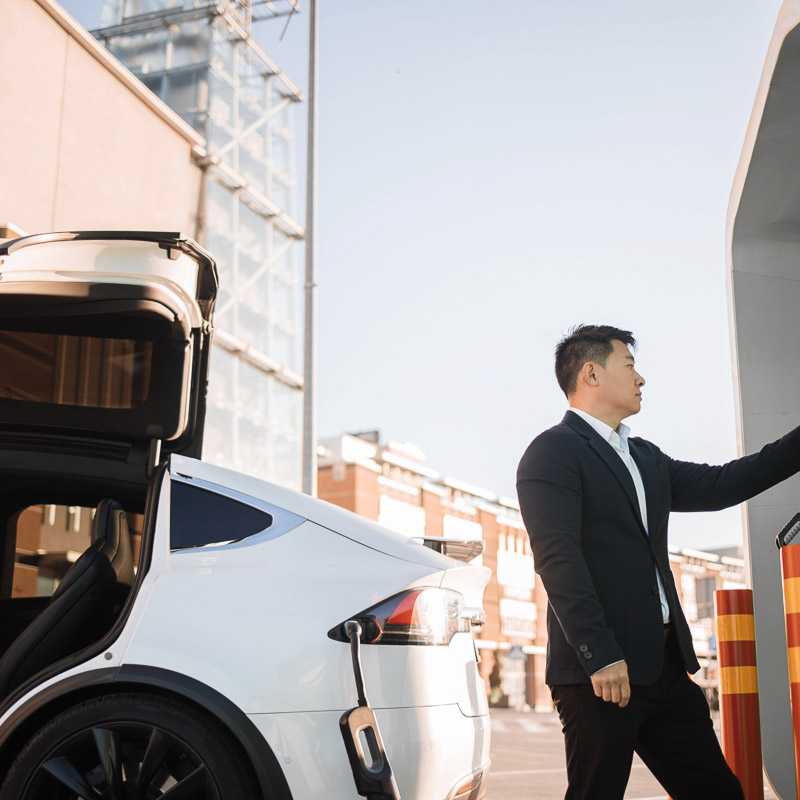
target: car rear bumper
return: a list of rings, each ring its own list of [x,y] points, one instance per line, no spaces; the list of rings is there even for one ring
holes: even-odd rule
[[[454,789],[476,770],[489,770],[490,720],[488,715],[469,717],[464,715],[456,704],[439,706],[384,709],[375,709],[388,756],[403,800],[449,800]],[[295,800],[354,800],[355,784],[339,728],[340,711],[322,711],[272,714],[255,714],[250,717],[272,748],[283,770]]]

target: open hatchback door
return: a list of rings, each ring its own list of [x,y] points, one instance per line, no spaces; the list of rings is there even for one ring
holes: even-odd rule
[[[53,473],[54,478],[87,482],[101,478],[111,494],[124,502],[126,496],[140,498],[153,469],[172,452],[199,458],[201,454],[212,316],[218,281],[214,260],[198,244],[175,233],[122,231],[46,233],[0,243],[0,446],[6,466],[13,462],[16,475]]]

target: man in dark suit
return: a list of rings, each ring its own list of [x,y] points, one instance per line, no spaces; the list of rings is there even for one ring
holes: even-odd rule
[[[532,547],[536,572],[540,575],[548,595],[546,680],[564,729],[569,787],[565,799],[622,800],[636,751],[674,800],[743,798],[741,786],[723,759],[703,692],[688,676],[699,668],[668,560],[667,531],[669,511],[713,511],[738,504],[800,471],[800,427],[755,453],[717,467],[671,459],[653,443],[630,434],[621,420],[640,411],[644,378],[635,370],[632,333],[609,326],[574,327],[556,348],[556,378],[571,406],[560,423],[534,438],[519,463],[517,478],[519,502]]]

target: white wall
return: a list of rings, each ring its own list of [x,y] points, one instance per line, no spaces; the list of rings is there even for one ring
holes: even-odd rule
[[[0,95],[4,110],[0,131],[0,223],[12,221],[29,233],[53,230],[114,228],[176,230],[194,237],[201,172],[191,159],[192,147],[203,141],[136,81],[93,39],[49,0],[4,0],[0,5],[0,29],[4,31],[0,55]]]

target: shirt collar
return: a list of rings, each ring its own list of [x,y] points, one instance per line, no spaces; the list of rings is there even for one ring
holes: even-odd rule
[[[628,437],[631,429],[621,421],[616,431],[603,421],[580,409],[570,406],[569,410],[578,415],[594,428],[601,437],[614,446],[620,449],[628,451]]]

